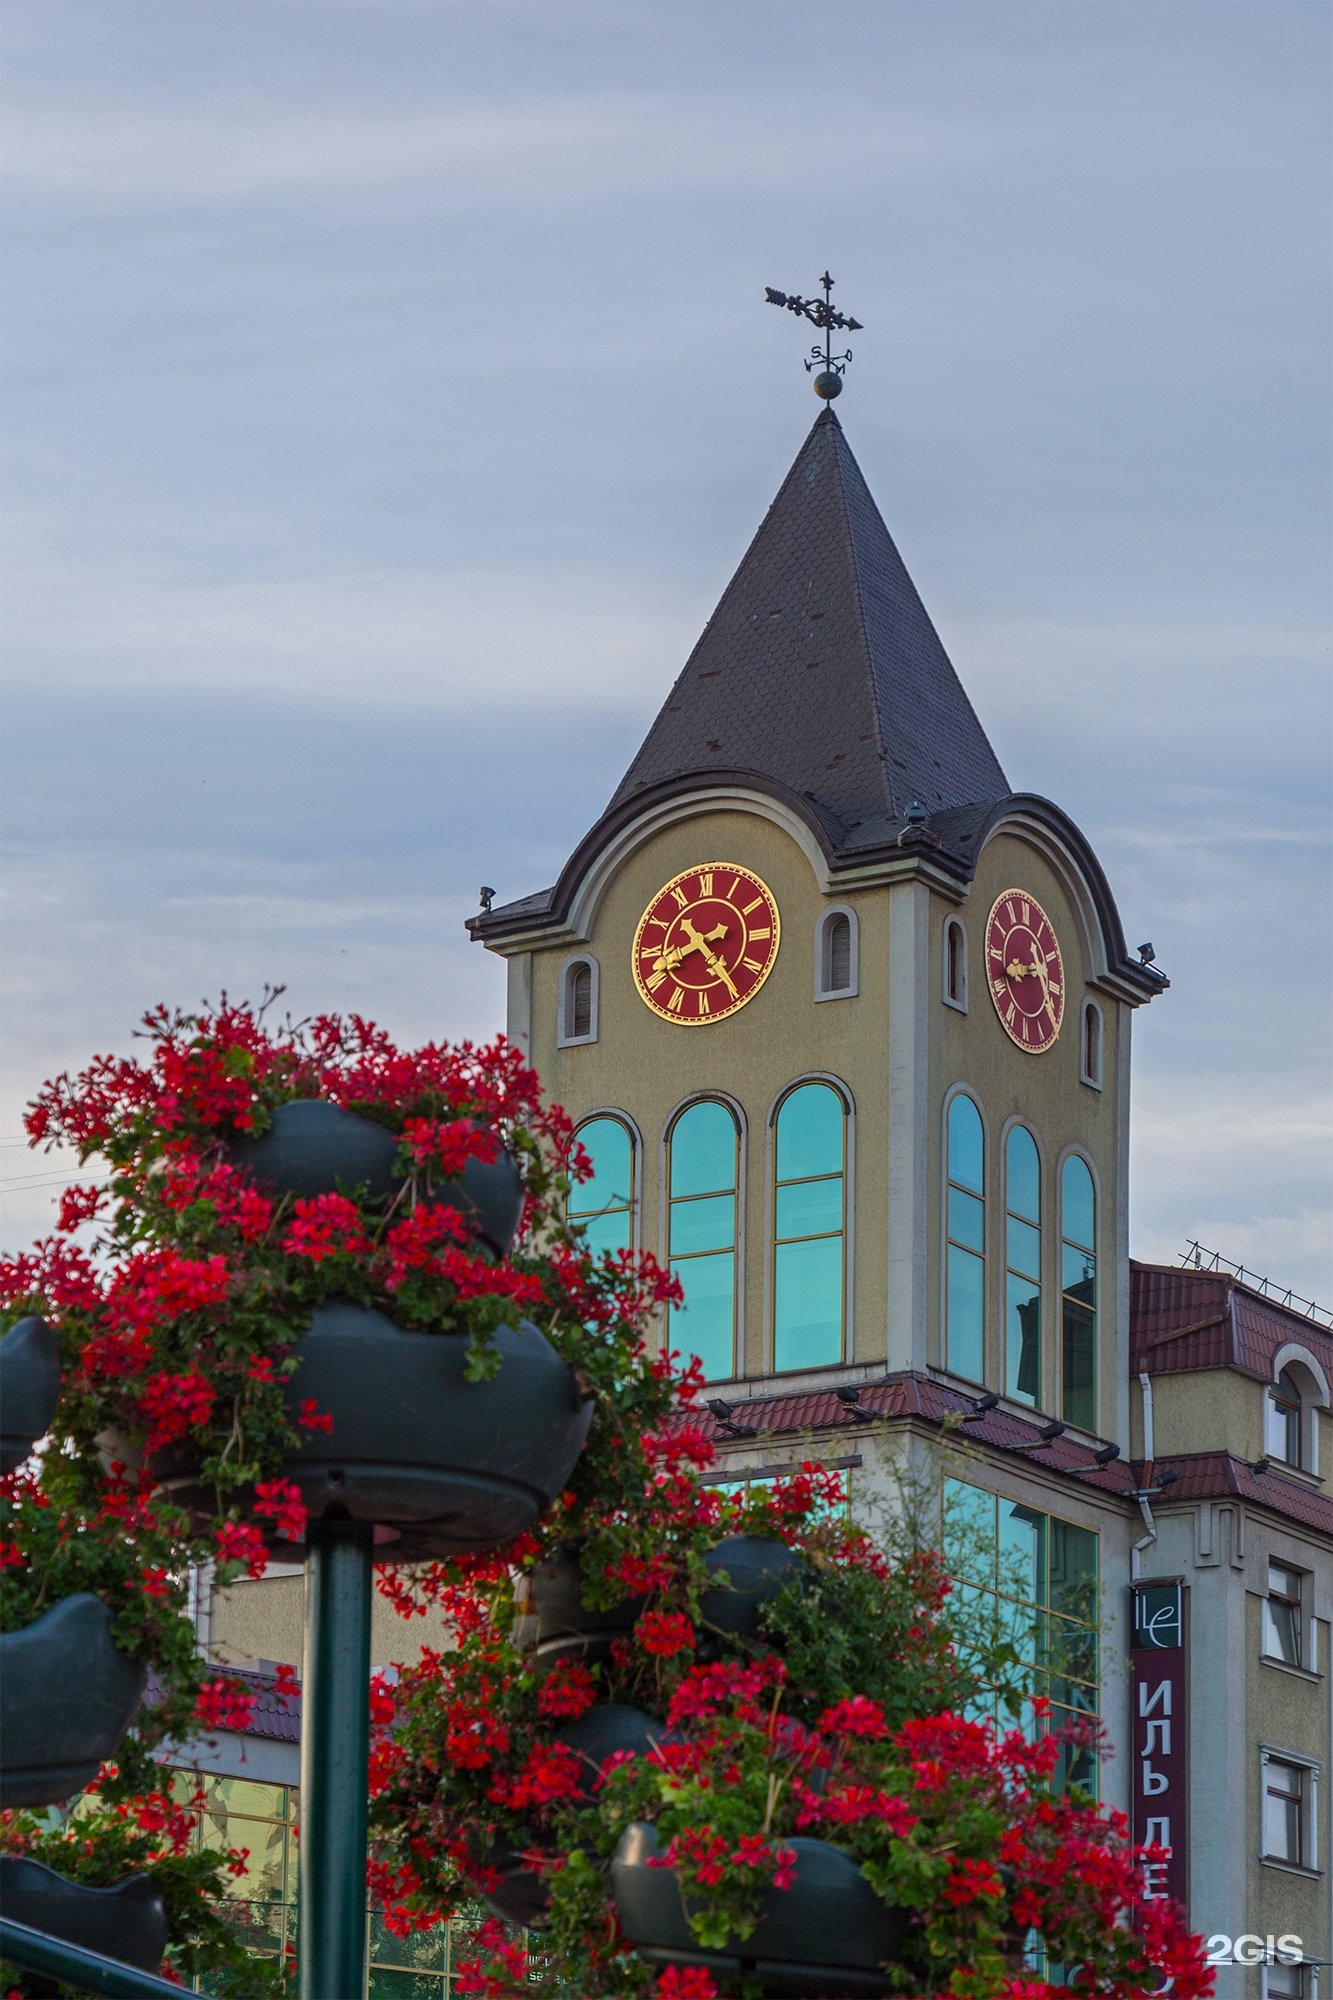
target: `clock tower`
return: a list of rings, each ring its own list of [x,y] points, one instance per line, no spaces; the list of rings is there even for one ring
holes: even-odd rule
[[[1056,804],[1011,788],[880,516],[836,416],[825,407],[613,798],[549,890],[474,917],[472,935],[509,961],[509,1031],[580,1125],[598,1171],[575,1198],[595,1243],[648,1246],[675,1266],[687,1299],[667,1329],[671,1345],[700,1355],[721,1401],[898,1378],[982,1396],[1128,1448],[1128,1257],[1125,1237],[1130,1019],[1166,982],[1129,953],[1107,881],[1084,835]]]

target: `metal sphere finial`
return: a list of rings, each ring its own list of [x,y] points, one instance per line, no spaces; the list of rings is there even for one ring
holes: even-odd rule
[[[815,375],[812,385],[817,396],[830,402],[842,392],[843,382],[841,373],[837,369],[830,368],[821,371]]]

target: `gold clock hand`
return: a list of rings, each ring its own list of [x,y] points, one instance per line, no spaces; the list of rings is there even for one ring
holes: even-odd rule
[[[710,943],[726,936],[726,923],[718,923],[708,934],[700,934],[688,918],[682,918],[681,926],[689,938],[688,951],[698,950],[702,952],[713,976],[726,986],[733,1000],[740,997],[728,970],[718,956],[708,949]]]
[[[1051,994],[1049,976],[1044,955],[1034,938],[1033,949],[1034,955],[1032,971],[1041,981],[1043,988],[1044,1005],[1053,1029],[1058,1033],[1060,1023],[1056,1015]]]

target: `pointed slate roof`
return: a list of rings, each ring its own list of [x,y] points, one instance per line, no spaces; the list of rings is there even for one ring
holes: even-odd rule
[[[836,851],[875,845],[918,799],[930,813],[1004,798],[1011,789],[860,472],[837,417],[826,406],[813,427],[728,588],[610,804],[611,811],[643,790],[690,774],[747,771],[772,779],[813,804]]]

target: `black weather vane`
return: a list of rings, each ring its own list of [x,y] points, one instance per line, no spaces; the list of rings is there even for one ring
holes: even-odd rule
[[[766,301],[804,317],[825,334],[823,346],[815,345],[804,365],[808,373],[817,370],[813,386],[817,394],[830,401],[842,391],[842,375],[853,356],[850,348],[835,356],[831,350],[831,334],[833,330],[860,331],[862,323],[835,310],[831,304],[831,292],[834,282],[827,270],[820,281],[824,292],[824,298],[805,299],[770,288],[765,291]]]

